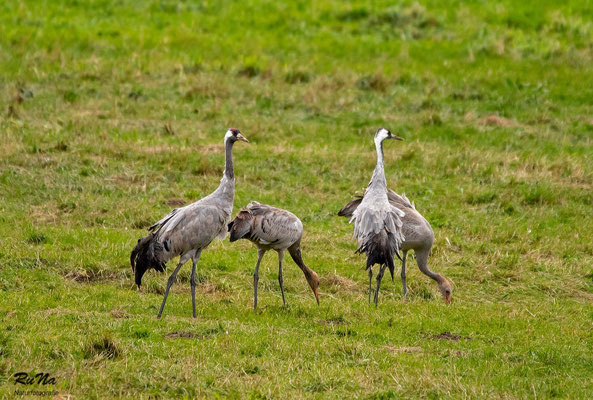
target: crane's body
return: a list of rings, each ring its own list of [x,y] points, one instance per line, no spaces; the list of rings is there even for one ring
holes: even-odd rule
[[[234,178],[230,179],[224,176],[218,189],[208,196],[196,202],[174,210],[149,228],[150,231],[154,231],[157,240],[162,243],[164,247],[163,258],[168,260],[178,255],[182,255],[189,249],[199,250],[205,248],[215,238],[222,240],[226,237],[226,226],[230,220],[233,206],[234,192]]]
[[[282,295],[283,303],[286,304],[283,286],[282,266],[284,251],[288,250],[295,263],[300,267],[313,291],[318,304],[319,303],[317,290],[319,283],[319,279],[316,273],[304,264],[301,255],[300,245],[303,232],[303,225],[299,218],[289,211],[252,201],[238,213],[234,220],[229,224],[230,238],[231,242],[244,238],[249,240],[258,248],[258,260],[255,268],[254,279],[254,309],[257,309],[257,288],[259,277],[259,267],[265,251],[274,250],[278,253],[279,261],[279,273],[278,278]]]
[[[233,207],[235,182],[232,158],[232,149],[234,142],[238,140],[247,141],[240,133],[238,129],[229,129],[225,136],[225,170],[219,186],[214,192],[198,201],[187,206],[175,209],[147,229],[152,233],[140,239],[131,254],[131,262],[135,275],[135,282],[140,288],[142,277],[147,270],[152,268],[158,271],[164,271],[166,262],[175,257],[180,256],[179,263],[169,279],[162,304],[158,315],[160,319],[170,289],[182,265],[191,258],[193,262],[191,279],[193,316],[196,317],[195,304],[195,274],[196,266],[202,251],[216,238],[221,240],[225,238]]]

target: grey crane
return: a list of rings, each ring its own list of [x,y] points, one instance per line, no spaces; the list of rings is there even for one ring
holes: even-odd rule
[[[300,245],[304,227],[298,217],[289,211],[252,201],[243,209],[237,215],[229,225],[230,237],[231,242],[244,238],[254,243],[258,250],[258,258],[254,274],[254,310],[257,309],[257,292],[260,263],[266,251],[271,250],[277,251],[279,260],[279,269],[278,278],[284,306],[286,303],[283,285],[282,264],[285,250],[288,250],[293,260],[302,270],[315,296],[318,305],[319,303],[318,293],[319,279],[317,274],[302,261]]]
[[[428,267],[428,260],[434,239],[434,233],[429,223],[416,209],[414,204],[409,201],[405,194],[400,195],[389,189],[387,195],[391,205],[404,212],[402,219],[402,231],[405,239],[400,243],[399,248],[402,252],[402,261],[401,276],[404,295],[407,299],[407,288],[405,271],[407,254],[409,250],[414,250],[416,256],[417,264],[421,272],[437,282],[439,290],[444,298],[445,303],[449,304],[451,300],[452,288],[448,280],[443,276],[437,273],[432,272]],[[360,197],[350,202],[339,211],[338,216],[351,217],[362,201],[362,195]],[[378,281],[377,289],[381,283]]]
[[[219,186],[214,192],[198,201],[183,207],[175,209],[147,229],[151,232],[146,237],[139,239],[137,244],[131,252],[131,262],[132,268],[135,273],[135,282],[140,288],[142,277],[147,270],[153,268],[158,271],[164,272],[166,262],[179,255],[179,262],[168,280],[163,300],[157,318],[161,317],[170,289],[180,269],[190,258],[193,262],[190,280],[192,296],[192,303],[193,317],[196,317],[195,295],[196,281],[196,265],[203,250],[216,238],[221,240],[225,238],[233,207],[235,183],[232,156],[232,149],[235,142],[239,140],[248,142],[238,129],[232,128],[226,132],[224,139],[225,151],[225,169]]]
[[[388,199],[384,167],[383,142],[387,139],[404,140],[381,127],[375,134],[374,140],[377,156],[377,162],[370,182],[365,191],[364,196],[352,213],[350,221],[354,226],[354,237],[358,243],[357,253],[366,253],[367,259],[366,269],[368,270],[369,282],[369,304],[371,300],[372,266],[376,264],[380,265],[377,281],[377,289],[375,293],[375,306],[377,306],[380,283],[387,266],[393,275],[394,265],[393,257],[395,253],[401,259],[398,250],[400,245],[404,240],[401,218],[405,215],[403,211],[391,205]]]

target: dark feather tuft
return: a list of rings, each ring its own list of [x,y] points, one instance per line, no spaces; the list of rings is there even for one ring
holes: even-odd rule
[[[135,273],[135,282],[140,288],[142,278],[146,271],[151,268],[163,273],[166,267],[165,262],[161,260],[160,256],[164,250],[162,244],[156,239],[155,234],[151,233],[145,237],[138,240],[137,244],[132,251],[130,259],[132,268]]]
[[[339,216],[351,218],[354,212],[360,204],[362,202],[363,196],[356,196],[356,199],[351,201],[347,204],[339,211],[337,215]]]

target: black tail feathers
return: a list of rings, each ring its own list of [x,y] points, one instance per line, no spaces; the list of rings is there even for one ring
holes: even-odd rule
[[[163,252],[163,245],[156,239],[154,234],[151,233],[145,237],[138,240],[137,244],[131,252],[130,260],[132,268],[135,273],[135,282],[140,288],[142,278],[146,271],[152,268],[160,272],[164,272],[166,263],[158,256]]]
[[[347,204],[339,211],[337,215],[350,218],[353,214],[362,201],[362,196],[358,196],[355,200],[353,200]]]
[[[401,261],[401,257],[397,248],[393,248],[388,244],[393,242],[390,239],[389,235],[385,241],[379,234],[366,242],[357,249],[355,253],[366,253],[367,257],[367,269],[376,264],[387,266],[390,272],[393,281],[395,268],[394,261],[394,253]]]

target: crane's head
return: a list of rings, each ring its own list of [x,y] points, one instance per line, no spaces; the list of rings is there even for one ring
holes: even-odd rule
[[[252,224],[254,223],[253,216],[252,212],[248,209],[242,209],[232,221],[228,225],[228,232],[230,232],[230,243],[243,238],[249,237],[252,230]]]
[[[450,283],[446,278],[442,277],[438,281],[438,287],[443,297],[446,304],[450,304],[451,302],[452,288]]]
[[[228,139],[229,140],[234,143],[235,142],[239,140],[242,141],[249,143],[249,142],[245,137],[240,134],[242,133],[238,130],[240,129],[233,128],[229,128],[226,133],[225,136],[225,141],[226,143]]]
[[[379,128],[375,134],[375,141],[377,141],[382,142],[383,140],[388,139],[403,140],[401,137],[394,135],[388,130],[384,128]]]

